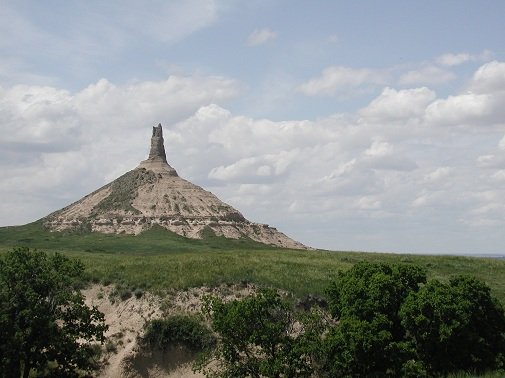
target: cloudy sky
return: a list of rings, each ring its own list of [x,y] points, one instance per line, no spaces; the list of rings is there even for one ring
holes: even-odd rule
[[[136,166],[148,153],[151,126],[163,123],[168,160],[183,177],[207,189],[240,210],[248,219],[272,225],[294,238],[311,246],[336,250],[358,250],[395,252],[505,254],[505,53],[505,2],[498,0],[480,1],[451,0],[344,1],[233,0],[135,1],[38,1],[2,0],[0,12],[0,226],[31,222],[76,200]]]

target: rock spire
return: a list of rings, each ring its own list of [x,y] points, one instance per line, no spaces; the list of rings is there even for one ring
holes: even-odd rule
[[[166,155],[164,147],[164,143],[162,127],[161,123],[159,123],[158,126],[154,126],[151,139],[151,146],[149,155],[148,159],[150,160],[160,158],[165,162],[167,162]]]
[[[163,173],[168,174],[172,176],[177,176],[176,170],[168,164],[165,151],[164,145],[163,132],[161,122],[158,126],[154,126],[152,132],[151,142],[149,155],[147,160],[142,161],[137,168],[144,168],[153,171],[157,173]]]

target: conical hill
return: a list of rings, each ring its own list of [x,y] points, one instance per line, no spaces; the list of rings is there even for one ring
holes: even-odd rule
[[[201,238],[205,230],[212,230],[216,235],[235,239],[246,237],[262,243],[289,248],[307,248],[300,243],[295,241],[268,225],[250,222],[237,210],[220,200],[213,194],[190,182],[179,177],[176,171],[167,163],[162,134],[162,126],[153,127],[153,135],[151,139],[151,147],[148,159],[143,161],[133,170],[126,173],[115,180],[72,204],[45,217],[42,222],[50,231],[60,231],[78,229],[87,229],[93,232],[138,234],[154,225],[158,225],[185,237],[194,238]]]

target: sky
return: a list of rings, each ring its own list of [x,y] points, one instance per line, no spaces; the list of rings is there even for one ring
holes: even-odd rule
[[[1,0],[0,13],[0,226],[29,223],[65,206],[132,169],[148,155],[152,125],[163,124],[167,159],[182,177],[207,189],[242,212],[251,221],[270,224],[289,236],[312,247],[336,250],[446,254],[505,254],[505,22],[505,2],[498,0],[474,1],[461,0],[321,1],[272,0],[96,1],[49,0],[45,1]]]

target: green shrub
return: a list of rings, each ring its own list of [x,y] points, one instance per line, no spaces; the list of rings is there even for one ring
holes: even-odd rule
[[[187,315],[174,315],[166,318],[151,320],[146,325],[146,330],[142,340],[142,345],[152,350],[156,349],[161,350],[166,350],[172,347],[184,347],[193,352],[200,352],[212,347],[215,343],[215,339],[209,329],[196,317]]]
[[[282,300],[274,290],[262,290],[257,294],[249,296],[241,300],[236,300],[226,303],[217,298],[210,298],[205,305],[206,311],[212,321],[212,327],[220,335],[220,342],[213,352],[198,366],[199,370],[211,376],[234,377],[311,377],[312,371],[304,337],[295,337],[291,335],[294,323],[294,313],[291,305]],[[212,363],[215,359],[220,362],[217,367]]]

